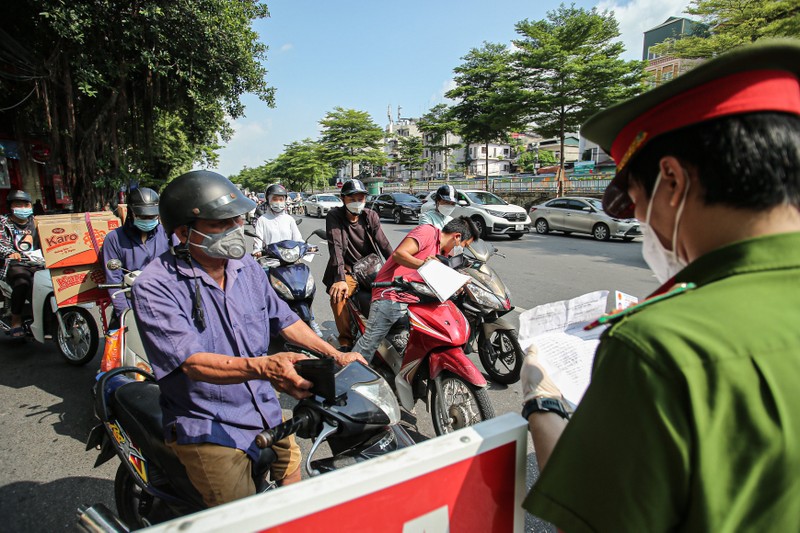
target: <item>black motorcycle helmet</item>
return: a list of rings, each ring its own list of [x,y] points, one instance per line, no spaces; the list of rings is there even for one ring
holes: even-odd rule
[[[238,216],[254,209],[257,204],[248,198],[229,180],[220,174],[205,170],[198,170],[183,174],[169,183],[162,192],[159,203],[159,216],[167,235],[171,235],[178,227],[189,224],[198,219],[222,220]]]
[[[441,185],[437,190],[434,196],[434,200],[447,201],[445,202],[457,203],[456,190],[453,186],[449,185]]]
[[[128,196],[128,205],[135,217],[159,215],[159,196],[153,189],[147,188],[138,188],[131,191]]]
[[[286,189],[283,185],[277,183],[269,186],[265,191],[265,195],[268,200],[271,195],[277,195],[288,196],[288,193]]]
[[[367,194],[367,190],[361,180],[356,179],[352,179],[345,182],[341,190],[341,196],[347,196],[360,193]]]
[[[27,192],[19,190],[10,191],[6,199],[7,204],[10,208],[11,203],[15,201],[21,201],[25,202],[32,203],[32,197]]]

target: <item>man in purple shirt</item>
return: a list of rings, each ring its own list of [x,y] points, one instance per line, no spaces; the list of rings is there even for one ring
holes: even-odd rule
[[[320,338],[276,295],[260,266],[247,255],[240,216],[254,206],[228,179],[209,171],[193,171],[174,179],[163,192],[158,210],[167,235],[175,234],[181,243],[149,264],[133,286],[133,307],[146,351],[160,387],[165,439],[187,469],[187,474],[210,508],[255,493],[255,486],[251,476],[251,462],[260,453],[254,441],[258,432],[281,423],[281,409],[274,388],[298,398],[308,397],[311,383],[297,375],[292,364],[306,356],[287,352],[266,356],[271,334],[276,331],[291,342],[334,358],[341,366],[362,358],[356,353],[342,354]],[[291,437],[274,446],[278,459],[272,469],[273,478],[282,484],[299,481],[300,449]]]
[[[106,236],[102,248],[104,266],[112,259],[119,259],[124,269],[129,271],[142,270],[146,265],[169,249],[169,240],[163,228],[159,223],[158,214],[159,195],[151,188],[138,188],[128,194],[128,217],[123,226],[114,230]],[[117,323],[125,310],[129,308],[129,300],[122,295],[112,298],[115,314],[111,324]],[[110,270],[105,267],[106,283],[113,284],[121,283],[125,273],[121,270]],[[112,296],[119,289],[111,289],[108,294]]]

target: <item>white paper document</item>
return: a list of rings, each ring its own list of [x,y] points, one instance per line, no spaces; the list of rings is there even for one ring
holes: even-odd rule
[[[572,299],[540,305],[521,314],[520,319],[519,338],[521,347],[525,350],[535,343],[541,364],[561,391],[565,398],[574,407],[579,403],[590,381],[593,360],[603,326],[585,332],[584,327],[605,313],[608,291],[596,291]]]
[[[428,261],[417,270],[426,283],[434,292],[442,303],[450,298],[455,292],[471,279],[469,276],[464,275],[436,260]]]

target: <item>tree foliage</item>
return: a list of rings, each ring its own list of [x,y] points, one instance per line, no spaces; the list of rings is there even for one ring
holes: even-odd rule
[[[42,117],[40,122],[50,134],[58,166],[71,187],[75,206],[82,210],[107,197],[117,186],[131,179],[157,186],[198,162],[213,163],[218,142],[231,136],[227,119],[242,117],[244,109],[239,97],[246,92],[253,93],[268,105],[273,105],[273,89],[267,86],[263,64],[266,49],[251,26],[254,20],[268,16],[267,7],[258,0],[185,0],[181,2],[102,0],[20,0],[10,5],[4,23],[9,43],[21,43],[26,53],[13,55],[33,73],[38,97],[31,100],[25,112]]]
[[[423,169],[424,165],[429,159],[423,157],[424,145],[421,137],[413,136],[401,136],[399,139],[398,156],[396,161],[404,167],[404,169],[410,171],[410,178],[414,179],[414,172]]]
[[[444,154],[445,163],[445,178],[449,179],[449,163],[451,151],[462,147],[464,145],[459,142],[454,142],[456,133],[459,129],[459,123],[453,119],[448,106],[445,104],[438,104],[432,108],[424,115],[420,119],[417,123],[417,127],[426,137],[426,145],[430,152]]]
[[[456,101],[449,111],[450,119],[458,123],[460,133],[467,145],[473,142],[482,142],[487,146],[486,153],[487,160],[486,173],[488,178],[488,143],[505,137],[508,132],[523,125],[523,111],[524,103],[520,98],[522,87],[512,67],[512,57],[507,47],[500,44],[484,42],[482,48],[473,48],[463,59],[463,63],[454,69],[456,87],[444,95]]]
[[[327,160],[332,167],[338,170],[350,164],[350,176],[355,176],[354,169],[355,164],[359,164],[363,173],[365,169],[370,170],[383,165],[387,162],[387,157],[382,148],[384,136],[383,130],[375,124],[367,112],[359,111],[352,109],[346,109],[337,106],[333,111],[327,113],[325,117],[319,122],[322,127],[320,143],[324,148]]]
[[[291,191],[311,191],[324,187],[333,175],[333,171],[330,165],[326,162],[324,150],[319,144],[309,139],[285,145],[285,150],[275,159],[255,168],[244,168],[239,174],[229,177],[233,182],[238,183],[252,190],[263,191],[272,183],[281,183]]]
[[[547,13],[547,19],[532,22],[527,20],[517,23],[516,30],[520,38],[513,41],[517,51],[514,56],[515,71],[524,85],[524,92],[521,99],[529,113],[529,119],[538,133],[544,137],[556,137],[560,139],[560,166],[564,164],[564,137],[566,132],[577,132],[581,124],[593,114],[617,101],[634,96],[642,91],[643,63],[638,61],[624,61],[618,57],[625,51],[623,44],[616,40],[619,35],[618,25],[612,13],[562,6]]]
[[[654,47],[652,51],[660,55],[688,58],[709,58],[736,47],[770,37],[800,37],[800,3],[796,0],[693,0],[684,12],[699,19],[702,23],[692,35],[668,40]]]

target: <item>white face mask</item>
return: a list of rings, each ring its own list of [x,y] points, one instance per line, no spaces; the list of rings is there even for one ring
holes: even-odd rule
[[[451,216],[456,206],[452,204],[438,204],[440,205],[436,208],[442,215],[446,217]]]
[[[358,215],[364,210],[365,206],[365,202],[351,202],[346,204],[347,209],[352,213]]]
[[[284,211],[286,207],[286,203],[285,201],[282,201],[278,202],[271,202],[270,205],[271,210],[277,213],[280,213]]]
[[[676,238],[679,225],[690,183],[688,180],[681,202],[676,214],[671,243],[671,250],[665,249],[650,225],[650,218],[654,199],[663,174],[659,172],[648,206],[645,223],[640,225],[643,235],[643,242],[642,253],[646,262],[653,272],[660,283],[664,283],[673,277],[686,266],[686,262],[678,256],[676,249]]]

